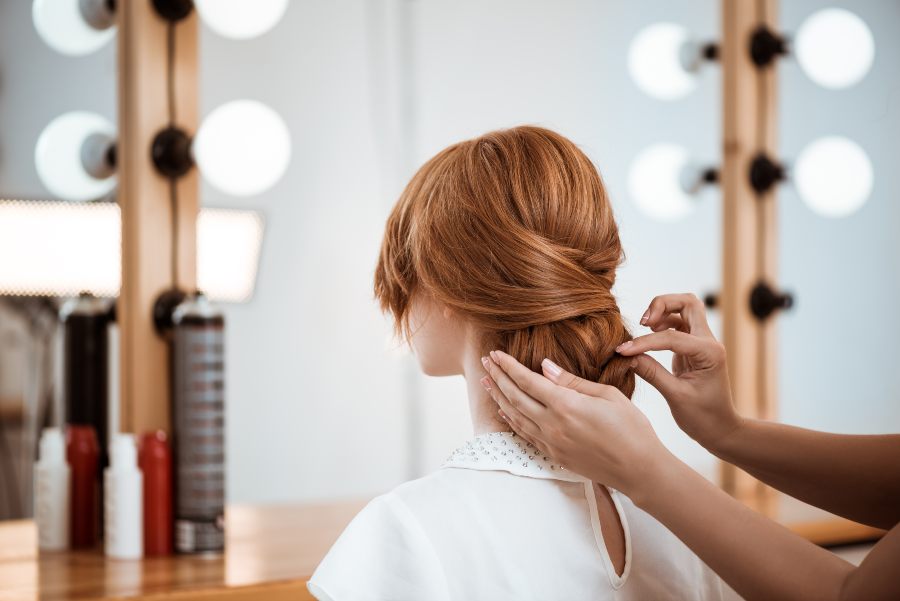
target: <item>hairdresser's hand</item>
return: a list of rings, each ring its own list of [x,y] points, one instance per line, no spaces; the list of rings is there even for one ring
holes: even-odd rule
[[[648,494],[660,472],[675,459],[660,442],[646,417],[616,388],[575,378],[547,359],[543,364],[544,377],[532,371],[507,354],[493,350],[484,363],[489,376],[482,381],[501,409],[501,415],[519,435],[531,442],[543,453],[569,470],[622,491],[634,498]]]
[[[713,453],[727,438],[741,427],[743,422],[734,410],[724,348],[714,337],[707,323],[704,304],[693,294],[669,294],[654,298],[641,320],[641,324],[650,328],[653,332],[622,344],[616,349],[621,355],[635,357],[634,368],[637,374],[660,391],[669,404],[674,418],[681,429]],[[671,373],[645,352],[667,350],[674,352]]]

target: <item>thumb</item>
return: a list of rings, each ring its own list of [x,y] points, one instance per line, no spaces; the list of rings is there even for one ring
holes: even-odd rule
[[[563,369],[547,358],[542,363],[542,369],[543,375],[557,385],[565,387],[586,395],[596,397],[607,397],[609,391],[609,387],[600,383],[587,380],[572,374]]]
[[[667,402],[670,400],[670,395],[674,394],[679,383],[679,379],[670,372],[655,359],[646,354],[642,354],[634,357],[634,369],[635,373],[654,387],[666,398]]]

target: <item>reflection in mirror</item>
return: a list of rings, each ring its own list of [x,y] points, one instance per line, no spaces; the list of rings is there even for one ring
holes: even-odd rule
[[[103,171],[102,138],[112,136],[115,120],[115,29],[102,1],[95,4],[92,25],[82,19],[81,9],[92,3],[73,0],[0,2],[0,199],[52,199],[100,202],[97,206],[109,206],[116,182]],[[2,287],[17,282],[0,293],[0,492],[0,520],[32,516],[32,478],[41,428],[62,425],[61,344],[59,313],[66,298],[48,294],[32,277],[44,267],[45,249],[81,230],[77,248],[91,263],[111,260],[96,252],[118,236],[114,231],[101,232],[70,214],[45,221],[39,205],[1,203],[0,228],[6,228],[2,235]],[[112,282],[77,278],[85,274],[84,263],[66,260],[55,265],[59,277],[55,284],[68,287],[67,295],[95,288],[100,295],[112,294]],[[93,174],[84,166],[93,164]]]

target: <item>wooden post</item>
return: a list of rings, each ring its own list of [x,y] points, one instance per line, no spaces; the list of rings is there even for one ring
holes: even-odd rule
[[[168,73],[168,23],[157,15],[150,0],[118,2],[118,145],[117,149],[118,197],[122,218],[122,283],[117,309],[120,332],[120,426],[125,431],[139,433],[154,429],[170,430],[170,371],[168,346],[153,328],[152,308],[157,295],[173,286],[188,290],[195,288],[195,237],[198,206],[198,181],[195,169],[177,183],[177,205],[173,214],[169,180],[158,174],[151,160],[151,144],[156,134],[170,123]],[[197,17],[195,12],[175,25],[173,93],[176,125],[190,133],[196,131],[198,118],[197,95]]]
[[[751,312],[749,300],[753,287],[762,279],[776,286],[776,186],[760,198],[750,184],[749,173],[752,159],[761,151],[776,160],[776,95],[775,62],[761,69],[754,64],[750,55],[750,42],[753,31],[763,23],[776,33],[777,0],[723,0],[721,54],[723,89],[723,159],[721,175],[723,206],[723,283],[721,297],[723,341],[728,351],[728,369],[732,380],[734,403],[743,416],[770,419],[774,417],[776,401],[775,317],[760,322]],[[722,488],[740,498],[754,498],[763,494],[764,488],[757,480],[727,463],[722,463]]]

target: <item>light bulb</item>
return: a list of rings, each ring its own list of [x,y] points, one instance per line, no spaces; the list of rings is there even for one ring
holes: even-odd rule
[[[830,136],[814,140],[802,150],[796,161],[793,172],[793,180],[801,198],[814,212],[827,217],[844,217],[850,215],[860,209],[870,196],[873,186],[873,169],[870,161],[864,150],[854,142],[846,138],[837,136]]]
[[[846,88],[858,83],[869,71],[874,60],[875,48],[873,36],[865,22],[852,12],[837,8],[829,8],[815,12],[804,21],[798,30],[795,43],[795,51],[798,62],[806,74],[816,83],[827,88]]]
[[[195,0],[195,5],[205,24],[218,33],[223,36],[236,39],[247,39],[256,37],[265,33],[274,27],[282,18],[288,6],[288,0]]]
[[[224,192],[235,195],[248,196],[258,194],[268,189],[282,177],[289,164],[291,152],[291,142],[287,125],[277,113],[262,103],[250,100],[237,100],[222,105],[209,114],[201,125],[193,142],[192,152],[202,174],[210,183]]]
[[[114,189],[117,181],[111,167],[105,170],[100,162],[104,157],[103,147],[113,143],[115,132],[114,125],[100,115],[83,111],[74,111],[59,116],[49,123],[39,136],[35,149],[35,166],[40,179],[52,195],[59,199],[74,201],[86,201],[102,198]]]
[[[642,151],[633,161],[628,174],[628,186],[629,194],[642,212],[655,219],[666,222],[675,221],[684,217],[691,212],[695,203],[684,188],[685,172],[690,167],[688,150],[678,145],[661,143],[653,145]]]
[[[74,56],[82,56],[98,50],[115,35],[114,14],[110,3],[104,0],[34,0],[32,7],[32,20],[39,35],[51,48],[63,54]]]
[[[686,70],[683,61],[684,47],[691,42],[687,30],[682,26],[671,23],[656,23],[641,30],[631,43],[628,53],[628,69],[637,86],[651,96],[665,100],[673,100],[683,97],[695,88],[695,76]]]

